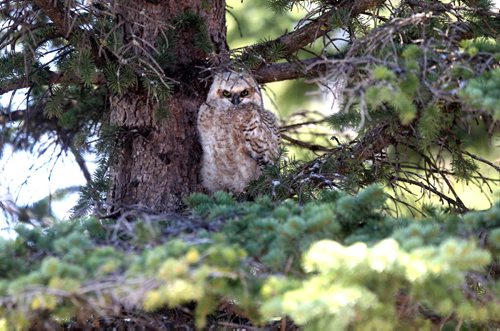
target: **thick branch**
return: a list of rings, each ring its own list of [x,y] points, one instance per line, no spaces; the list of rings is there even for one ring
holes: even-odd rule
[[[331,66],[328,61],[331,60],[342,60],[345,56],[345,52],[344,52],[327,57],[317,57],[293,62],[273,63],[261,66],[261,67],[252,71],[253,75],[257,80],[261,84],[286,80],[290,80],[299,78],[314,77],[326,72]]]
[[[8,92],[13,91],[24,88],[27,88],[32,86],[34,82],[27,77],[20,77],[22,78],[13,79],[8,82],[0,87],[0,95]],[[53,72],[49,72],[49,74],[48,83],[51,84],[56,83],[60,81],[63,75],[62,73]]]
[[[27,81],[29,80],[22,78],[24,79],[16,79],[12,80],[5,84],[1,86],[0,87],[0,95],[8,92],[13,91],[24,88],[27,88],[31,86],[33,82]]]
[[[20,109],[13,111],[4,112],[4,110],[0,111],[0,125],[10,122],[14,122],[24,120],[28,118],[32,118],[42,113],[45,105],[43,103],[39,103],[35,105],[26,109]],[[43,118],[45,119],[50,120],[47,118]]]
[[[285,58],[324,35],[331,31],[334,27],[332,23],[332,18],[337,10],[349,10],[352,17],[356,16],[372,8],[375,8],[383,4],[386,0],[358,0],[356,1],[343,1],[335,8],[325,12],[310,23],[303,26],[291,32],[285,34],[276,39],[272,40],[245,48],[241,57],[243,60],[256,54],[263,58],[263,64],[271,60],[265,56],[267,50],[275,45],[279,46],[281,50],[281,58]]]
[[[326,63],[324,58],[313,58],[295,62],[275,63],[262,66],[252,72],[257,81],[261,84],[307,77],[313,77],[323,72],[325,72],[328,66]],[[343,58],[343,54],[340,54],[327,59],[339,59]],[[316,63],[320,63],[320,60],[323,64],[312,65]]]
[[[318,61],[318,57],[313,59],[309,59],[299,62],[274,63],[272,64],[263,66],[253,72],[253,76],[256,78],[258,83],[263,84],[271,82],[281,81],[285,80],[296,79],[301,77],[305,77],[312,72],[307,71],[307,66],[312,64]]]
[[[406,3],[413,7],[416,7],[421,10],[430,11],[434,13],[442,13],[447,12],[453,9],[453,5],[451,3],[445,4],[441,2],[431,2],[433,3],[423,1],[413,0],[406,0]]]

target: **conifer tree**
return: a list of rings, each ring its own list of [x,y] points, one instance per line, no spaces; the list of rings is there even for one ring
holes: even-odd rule
[[[351,189],[384,179],[394,186],[417,185],[436,195],[455,209],[465,211],[467,207],[454,192],[440,164],[443,157],[452,157],[452,175],[479,183],[485,180],[476,167],[481,158],[466,152],[463,135],[471,130],[485,130],[491,135],[498,119],[498,105],[496,101],[498,50],[498,15],[493,12],[489,1],[462,1],[449,4],[407,1],[396,4],[389,1],[268,1],[269,8],[281,12],[298,7],[308,9],[308,14],[294,30],[274,39],[231,51],[226,44],[225,1],[120,1],[116,3],[36,0],[2,2],[2,93],[28,88],[25,109],[7,109],[2,110],[3,140],[19,148],[28,148],[44,134],[48,134],[65,149],[73,152],[88,179],[90,175],[85,169],[81,154],[98,133],[105,163],[100,174],[108,177],[107,197],[108,209],[117,210],[124,206],[143,205],[157,211],[177,210],[186,196],[201,189],[199,177],[200,148],[195,127],[197,109],[205,97],[212,67],[225,66],[250,70],[261,83],[306,77],[319,84],[329,84],[333,80],[344,86],[344,111],[331,119],[333,125],[357,127],[361,133],[360,140],[352,145],[343,145],[324,156],[319,172],[347,176],[338,186]],[[348,31],[351,42],[345,51],[336,54],[329,50],[332,33],[337,27]],[[325,40],[321,57],[307,56],[300,50],[319,39]],[[425,170],[425,180],[419,180],[400,160],[418,158],[411,166]],[[434,185],[434,181],[443,182],[450,195]],[[368,167],[365,160],[375,161]]]

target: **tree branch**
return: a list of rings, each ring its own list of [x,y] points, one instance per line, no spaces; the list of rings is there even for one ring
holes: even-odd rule
[[[307,71],[307,66],[313,64],[320,59],[316,58],[313,59],[309,59],[299,62],[273,63],[274,64],[265,65],[256,70],[253,71],[253,75],[256,79],[258,83],[262,84],[272,82],[294,79],[306,76],[313,73]]]
[[[45,105],[40,103],[26,109],[17,109],[19,110],[5,112],[0,108],[0,125],[10,122],[14,122],[29,119],[27,118],[32,118],[42,113]],[[44,117],[44,120],[50,121],[48,118]]]
[[[330,152],[333,150],[330,148],[328,148],[324,146],[310,143],[295,139],[286,135],[282,134],[280,134],[281,139],[285,141],[287,141],[293,145],[308,149],[314,152]]]
[[[326,71],[328,65],[325,60],[325,58],[312,58],[295,62],[275,63],[264,65],[257,69],[252,71],[253,76],[255,77],[258,83],[263,84],[267,83],[300,78],[317,76],[319,74]],[[345,54],[339,54],[328,58],[327,60],[332,59],[342,59]],[[317,65],[311,66],[316,63],[318,63]]]
[[[378,153],[393,143],[394,139],[391,133],[390,126],[387,124],[382,124],[376,127],[375,127],[367,132],[360,141],[355,144],[351,152],[350,157],[357,160],[361,162],[365,161],[371,158],[377,153]],[[350,159],[345,161],[350,162]]]
[[[53,21],[57,32],[63,35],[66,40],[71,34],[78,33],[82,38],[86,38],[90,43],[91,51],[96,63],[101,65],[105,63],[102,58],[105,57],[114,59],[115,57],[112,52],[105,48],[102,48],[98,40],[98,37],[94,34],[89,33],[89,31],[80,28],[78,22],[80,18],[78,14],[72,15],[69,8],[66,4],[67,2],[59,0],[33,0],[34,2],[43,12],[47,16]]]
[[[19,110],[5,113],[4,112],[0,112],[0,125],[9,122],[14,122],[22,120],[26,115],[26,111],[24,108],[23,110]]]
[[[246,47],[243,51],[241,57],[243,61],[248,58],[258,54],[263,64],[270,61],[270,57],[265,55],[267,50],[277,44],[281,49],[280,58],[286,58],[317,39],[331,31],[334,27],[332,23],[332,18],[337,11],[342,10],[348,10],[351,16],[356,16],[372,8],[378,7],[383,4],[386,0],[358,0],[356,1],[343,1],[336,7],[324,13],[315,19],[310,23],[299,28],[291,32],[285,34],[276,39],[262,43]]]
[[[22,78],[13,79],[0,86],[0,95],[8,92],[13,91],[24,88],[29,88],[35,83],[27,77],[20,77]],[[57,84],[62,81],[66,79],[64,73],[60,72],[48,71],[48,75],[47,84]],[[100,85],[105,84],[105,77],[101,74],[96,74],[91,84]],[[69,81],[73,83],[77,83],[79,82],[76,80]]]
[[[8,46],[8,45],[16,43],[18,39],[19,39],[27,34],[32,34],[38,29],[43,28],[54,27],[53,31],[45,36],[44,38],[40,40],[34,48],[37,48],[44,43],[50,40],[58,38],[64,36],[55,28],[54,24],[45,23],[43,24],[37,25],[28,29],[28,32],[21,31],[13,32],[16,30],[9,31],[3,35],[0,39],[0,50]],[[21,24],[22,21],[17,20],[19,21],[13,22],[13,26],[17,28],[17,24]]]
[[[33,82],[28,81],[24,78],[20,79],[14,79],[1,86],[0,87],[0,95],[8,92],[13,91],[24,88],[27,88],[31,86]]]
[[[84,159],[79,151],[72,145],[71,144],[70,149],[75,158],[75,160],[79,166],[87,182],[90,182],[92,179],[92,177]]]
[[[328,122],[326,117],[324,118],[319,120],[305,121],[307,122],[298,123],[282,126],[280,128],[280,133],[283,132],[289,131],[289,130],[298,128],[303,126],[312,125]]]
[[[500,167],[489,161],[483,158],[471,153],[466,151],[462,151],[463,154],[467,155],[472,158],[478,161],[486,164],[493,168],[497,171],[500,172]]]
[[[13,79],[0,86],[0,95],[8,92],[13,91],[24,88],[27,88],[32,86],[34,82],[27,77],[22,76],[24,77]],[[53,72],[49,72],[49,74],[48,83],[52,84],[60,81],[63,75],[62,73]]]
[[[421,182],[406,178],[394,176],[389,179],[391,180],[403,182],[417,186],[422,188],[433,193],[450,204],[456,207],[462,212],[465,212],[469,210],[462,204],[461,203],[456,201],[442,193],[432,187]]]

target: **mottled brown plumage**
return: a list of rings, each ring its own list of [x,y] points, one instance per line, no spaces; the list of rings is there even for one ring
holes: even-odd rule
[[[250,181],[257,179],[261,173],[261,168],[276,161],[279,155],[279,135],[275,116],[263,108],[261,94],[257,84],[251,76],[245,73],[224,72],[216,75],[206,101],[200,108],[198,118],[198,130],[203,150],[201,177],[204,187],[211,192],[225,190],[237,193],[243,191]]]

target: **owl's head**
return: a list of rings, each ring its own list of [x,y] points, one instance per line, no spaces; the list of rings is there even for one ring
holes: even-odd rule
[[[207,97],[207,102],[211,103],[215,102],[217,105],[230,107],[231,106],[251,103],[262,106],[262,99],[259,86],[250,74],[243,72],[235,72],[228,71],[216,74]]]

